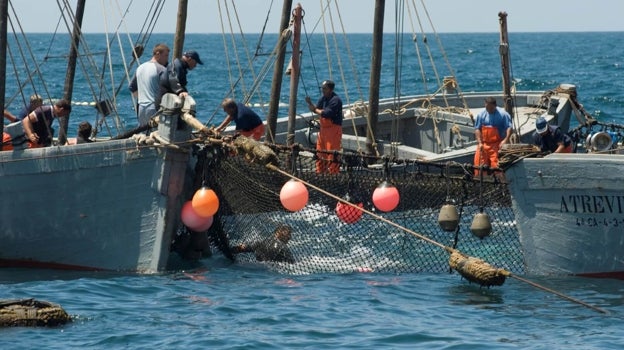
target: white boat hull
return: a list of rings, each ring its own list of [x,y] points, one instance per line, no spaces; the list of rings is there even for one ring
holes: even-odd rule
[[[624,157],[620,155],[586,154],[552,154],[543,158],[526,158],[513,166],[505,173],[510,185],[513,209],[515,213],[528,274],[559,275],[563,274],[605,277],[624,278],[624,189],[621,175],[624,168]]]

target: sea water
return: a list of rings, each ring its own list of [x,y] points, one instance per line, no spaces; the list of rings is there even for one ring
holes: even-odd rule
[[[376,272],[292,275],[271,272],[261,264],[233,263],[216,253],[193,269],[146,276],[129,274],[0,269],[0,299],[34,298],[58,303],[72,315],[73,323],[57,328],[13,328],[0,330],[1,347],[8,349],[75,349],[189,349],[220,348],[243,349],[368,349],[372,348],[395,349],[620,349],[624,343],[624,283],[616,280],[573,277],[544,277],[526,276],[530,281],[604,310],[605,314],[515,279],[509,279],[500,287],[483,288],[468,282],[455,273],[386,274]],[[624,124],[624,33],[510,33],[512,72],[518,90],[552,89],[563,82],[576,85],[580,101],[588,112],[602,121]],[[442,34],[441,39],[463,91],[498,90],[502,87],[498,51],[498,33],[484,34]],[[189,89],[198,102],[198,118],[204,122],[219,123],[224,116],[217,106],[230,86],[217,49],[221,44],[220,35],[191,34],[186,37],[186,48],[197,50],[205,63],[188,74]],[[370,34],[348,35],[355,58],[364,67],[369,65]],[[124,92],[117,97],[118,108],[125,110],[124,123],[129,128],[136,125],[129,95]],[[75,104],[70,123],[70,131],[81,119],[93,118],[93,106]],[[74,102],[91,102],[95,99],[78,78]],[[394,93],[393,77],[383,77],[381,96],[390,96]],[[60,83],[64,78],[64,66],[57,62],[57,85],[52,93],[59,97]],[[35,38],[45,52],[52,36],[38,33]],[[171,42],[171,35],[159,34],[152,37],[148,49],[156,42]],[[392,57],[393,45],[385,44],[386,57]],[[315,96],[319,92],[308,82],[309,94]],[[319,79],[325,79],[327,73],[320,72]],[[306,79],[316,80],[311,72]]]

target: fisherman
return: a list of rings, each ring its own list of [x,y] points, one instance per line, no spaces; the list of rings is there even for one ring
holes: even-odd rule
[[[477,143],[477,147],[474,158],[474,167],[480,167],[487,166],[491,168],[498,168],[498,152],[509,140],[512,130],[512,126],[511,117],[503,108],[497,107],[496,99],[488,96],[485,100],[485,108],[477,114],[475,122],[475,136]],[[480,175],[480,170],[476,169],[474,175]]]
[[[51,127],[54,118],[67,117],[71,112],[71,104],[66,100],[62,99],[57,101],[54,105],[47,105],[39,107],[25,117],[22,121],[24,133],[29,142],[29,147],[31,148],[46,147],[52,145],[54,131]]]
[[[237,133],[247,137],[251,137],[258,141],[259,141],[265,132],[265,127],[260,117],[252,110],[243,104],[230,98],[224,99],[221,105],[224,111],[227,115],[223,121],[215,130],[216,132],[220,132],[227,127],[232,120],[236,125],[236,131]]]
[[[306,95],[305,100],[308,105],[310,112],[320,115],[320,129],[317,138],[316,150],[321,151],[329,152],[317,154],[318,158],[316,165],[316,169],[317,173],[339,173],[339,165],[331,151],[341,151],[342,127],[343,116],[342,109],[342,101],[338,95],[334,92],[335,84],[332,80],[324,80],[321,86],[322,94],[315,106],[310,97]]]
[[[41,96],[37,94],[34,94],[30,96],[29,100],[29,104],[23,107],[19,114],[17,116],[18,120],[22,120],[29,114],[37,108],[43,105],[43,100]]]
[[[138,114],[139,126],[143,126],[148,124],[150,119],[155,115],[159,108],[160,100],[160,76],[165,70],[168,63],[170,50],[168,46],[164,44],[157,44],[153,49],[153,55],[150,61],[145,62],[138,67],[132,80],[129,85],[130,91],[137,97],[138,103]]]
[[[78,144],[86,143],[90,143],[94,141],[90,139],[92,131],[92,125],[87,121],[82,121],[78,126],[78,130],[76,142]]]
[[[255,254],[256,261],[268,261],[293,263],[296,261],[287,245],[291,238],[292,228],[288,225],[282,224],[276,228],[273,235],[265,240],[253,243],[249,245],[243,244],[234,247],[230,250],[233,254],[246,253],[250,252]]]
[[[553,125],[549,125],[544,116],[539,116],[534,124],[536,129],[533,135],[534,144],[540,147],[542,152],[557,153],[572,153],[573,143],[571,137],[561,131],[560,127]]]
[[[189,70],[193,70],[198,64],[203,65],[199,55],[196,51],[186,51],[179,60],[178,57],[168,64],[166,72],[161,75],[160,84],[161,87],[160,92],[160,97],[166,93],[173,93],[181,97],[184,97],[188,95],[188,91],[186,87],[187,83],[187,74]]]

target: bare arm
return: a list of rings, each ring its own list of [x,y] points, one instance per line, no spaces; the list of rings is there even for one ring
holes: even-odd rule
[[[224,120],[216,129],[217,132],[220,132],[227,127],[233,118],[229,115],[224,119]]]
[[[26,116],[23,120],[22,122],[24,131],[26,136],[28,140],[34,143],[37,143],[39,139],[39,136],[33,131],[32,120],[36,120],[37,118],[34,112],[32,112]]]
[[[4,111],[4,118],[5,118],[11,122],[13,122],[17,121],[17,118],[10,113],[9,111],[5,110]]]
[[[308,105],[310,112],[317,114],[321,114],[322,112],[322,110],[316,108],[316,107],[312,102],[310,97],[306,95],[305,100]]]
[[[511,128],[507,128],[505,138],[501,141],[500,145],[501,147],[508,142],[511,136],[512,129]]]

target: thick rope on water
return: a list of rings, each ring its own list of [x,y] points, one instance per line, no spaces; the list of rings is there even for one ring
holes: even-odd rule
[[[15,327],[19,326],[36,327],[52,327],[62,325],[71,322],[71,318],[63,308],[59,305],[44,301],[39,301],[32,299],[21,299],[19,300],[0,300],[0,327]]]
[[[468,256],[455,249],[450,250],[449,266],[469,281],[486,287],[503,285],[506,279],[510,274],[509,272],[503,269],[496,268],[481,259]]]

